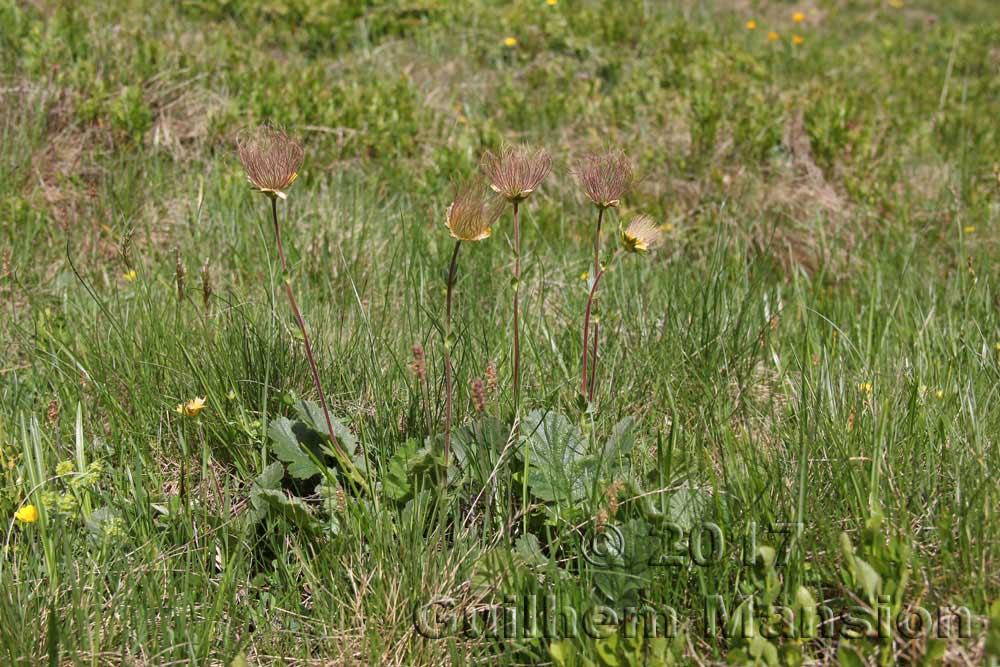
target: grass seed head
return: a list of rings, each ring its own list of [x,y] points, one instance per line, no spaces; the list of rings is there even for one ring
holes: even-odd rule
[[[411,363],[411,369],[421,384],[426,384],[426,357],[424,349],[421,345],[418,344],[413,346],[412,351],[413,359]]]
[[[636,215],[628,226],[620,232],[622,246],[627,252],[638,253],[646,253],[660,243],[662,239],[662,233],[653,219],[645,215]]]
[[[491,229],[503,211],[503,201],[496,196],[492,196],[480,180],[473,178],[455,184],[454,199],[447,209],[445,223],[452,237],[461,241],[477,241],[489,238]]]
[[[201,282],[203,302],[204,307],[208,308],[214,289],[210,267],[210,263],[208,258],[206,258],[201,269]]]
[[[575,173],[589,199],[599,208],[617,207],[632,185],[634,178],[631,162],[622,150],[615,150],[602,154],[588,154],[577,162]]]
[[[253,130],[246,130],[238,136],[238,154],[248,179],[253,188],[271,197],[287,198],[286,191],[295,180],[303,161],[304,155],[302,147],[281,130],[265,124]]]
[[[547,151],[526,146],[505,146],[497,152],[487,151],[482,157],[480,166],[483,173],[489,181],[492,189],[508,201],[515,202],[521,201],[535,191],[551,170],[551,157]]]
[[[476,378],[470,381],[473,404],[478,414],[484,414],[486,407],[486,398],[484,381],[480,378]]]

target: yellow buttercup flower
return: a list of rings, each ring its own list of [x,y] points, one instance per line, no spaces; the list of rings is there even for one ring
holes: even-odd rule
[[[129,282],[134,282],[137,278],[137,273],[133,268],[122,275],[124,279]]]
[[[803,37],[798,35],[793,35],[792,40],[793,44],[797,45],[801,45],[805,42]]]
[[[976,231],[976,227],[974,226],[968,225],[970,226],[965,226],[963,229],[964,233],[968,234],[972,234]]]
[[[767,37],[768,41],[776,41],[779,39],[779,35],[776,31],[772,31],[768,33]]]
[[[746,22],[745,26],[747,30],[755,30],[757,27],[757,22],[754,20],[750,20]]]
[[[505,47],[511,48],[515,47],[518,43],[516,38],[512,36],[508,36],[508,37],[504,39],[503,43]]]
[[[580,275],[579,279],[582,280],[587,280],[589,277],[589,271],[585,271]],[[1000,343],[998,343],[998,349],[1000,349]]]
[[[548,6],[556,6],[558,2],[558,0],[546,0]]]
[[[206,397],[196,397],[184,403],[178,404],[175,408],[175,412],[186,417],[195,417],[204,409],[206,401]]]
[[[870,396],[873,392],[873,387],[872,383],[868,382],[863,382],[858,384],[858,390]]]
[[[805,14],[801,12],[795,12],[792,17],[794,22],[798,23],[802,23],[805,19]]]
[[[14,516],[19,521],[23,523],[32,523],[38,520],[39,514],[36,505],[28,504],[16,511]]]

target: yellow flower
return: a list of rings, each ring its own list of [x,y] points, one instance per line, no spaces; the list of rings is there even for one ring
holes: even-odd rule
[[[873,387],[872,383],[868,382],[858,383],[858,390],[870,396],[873,392]]]
[[[745,26],[747,30],[755,30],[757,27],[757,22],[754,20],[750,20],[746,22]]]
[[[889,4],[894,8],[898,9],[903,8],[904,4],[903,0],[889,0]]]
[[[558,0],[546,0],[548,6],[556,6],[558,2]]]
[[[995,349],[998,351],[996,352],[1000,352],[1000,342],[997,342],[995,345]]]
[[[938,389],[935,393],[936,398],[940,400],[941,398],[942,400],[944,396],[944,392],[942,389]]]
[[[582,280],[587,280],[589,277],[589,271],[585,271],[580,275],[579,279]],[[1000,349],[1000,343],[998,343],[998,349]]]
[[[662,238],[662,233],[651,217],[644,215],[639,215],[634,217],[628,227],[620,231],[620,241],[625,251],[635,253],[647,253],[652,248],[658,245]]]
[[[768,33],[767,37],[768,41],[776,41],[779,39],[779,35],[776,31],[772,31]]]
[[[672,223],[665,223],[661,225],[660,224],[659,229],[664,232],[672,232],[674,229],[674,224]]]
[[[798,23],[802,23],[805,19],[805,14],[801,12],[795,12],[792,17],[794,22]]]
[[[976,227],[974,226],[968,225],[970,226],[965,226],[963,229],[964,233],[969,234],[975,233]]]
[[[133,268],[121,276],[127,281],[130,282],[134,282],[137,278],[137,273]]]
[[[793,35],[792,40],[793,44],[797,45],[801,45],[805,42],[803,37],[798,35]]]
[[[509,36],[504,39],[503,43],[505,47],[512,48],[518,44],[517,39],[513,36]]]
[[[204,409],[206,400],[204,397],[196,397],[184,403],[178,404],[175,408],[175,412],[187,417],[195,417]]]
[[[23,523],[32,523],[38,520],[39,514],[35,505],[29,504],[18,509],[14,516],[19,521]]]

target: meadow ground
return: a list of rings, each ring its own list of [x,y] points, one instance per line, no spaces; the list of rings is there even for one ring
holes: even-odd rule
[[[0,518],[0,665],[386,665],[980,664],[1000,656],[1000,456],[998,267],[1000,8],[993,0],[845,0],[674,2],[568,0],[468,1],[207,0],[181,2],[0,0]],[[509,208],[487,241],[462,246],[449,344],[455,371],[453,453],[444,461],[444,292],[453,243],[444,224],[452,180],[475,173],[481,155],[506,141],[544,146],[553,155],[553,172],[521,206],[523,276],[515,285]],[[605,245],[616,248],[618,224],[641,212],[653,217],[666,238],[654,252],[616,262],[601,283],[599,364],[593,404],[580,400],[581,323],[588,296],[596,215],[571,172],[580,154],[621,147],[635,165],[636,184],[606,219]],[[279,123],[305,147],[304,167],[279,208],[290,270],[278,264],[267,198],[250,190],[235,150],[238,131],[266,120]],[[286,276],[297,291],[340,437],[354,461],[337,460],[309,402],[319,399],[283,287]],[[512,294],[521,298],[522,399],[516,412],[512,389]]]

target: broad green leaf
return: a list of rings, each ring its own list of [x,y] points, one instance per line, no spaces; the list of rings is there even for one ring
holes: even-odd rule
[[[296,423],[284,417],[280,417],[271,421],[268,432],[271,439],[275,455],[286,464],[289,475],[301,479],[306,479],[317,475],[321,472],[298,439],[304,428],[296,432]]]

